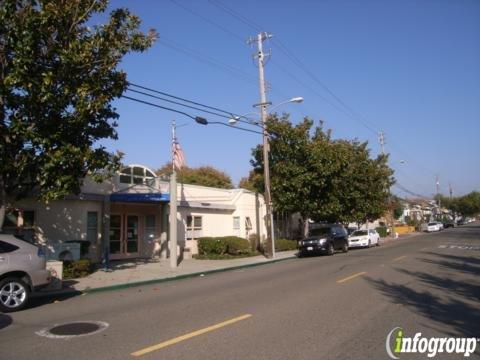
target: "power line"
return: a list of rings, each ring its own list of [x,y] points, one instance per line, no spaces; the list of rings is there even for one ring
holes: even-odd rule
[[[261,27],[257,24],[250,20],[245,17],[219,1],[215,0],[209,0],[210,3],[238,20],[256,31],[259,32],[261,31]]]
[[[174,0],[169,0],[173,3],[178,6],[182,8],[186,11],[202,19],[206,22],[219,29],[244,43],[244,39],[230,30],[200,14],[197,12]]]
[[[134,98],[124,95],[120,97],[127,99],[137,102],[165,110],[181,114],[186,116],[194,120],[199,123],[204,125],[213,124],[223,125],[236,130],[244,131],[258,134],[263,135],[263,132],[253,130],[236,126],[235,126],[220,122],[210,122],[204,118],[198,117],[193,116],[185,112],[175,109],[163,106],[153,103],[145,101],[140,99]]]
[[[141,91],[135,90],[127,87],[127,91],[135,92],[136,93],[150,97],[167,102],[177,105],[200,111],[213,115],[224,118],[230,119],[231,117],[226,115],[203,109],[198,107],[192,106],[175,101],[164,98]]]
[[[215,107],[207,105],[190,100],[157,90],[144,86],[136,84],[129,82],[129,85],[146,90],[151,92],[156,93],[179,100],[185,102],[200,106],[205,108],[214,110],[226,114],[224,115],[216,113],[196,107],[191,106],[170,100],[163,98],[150,94],[129,88],[128,90],[151,97],[161,100],[176,104],[182,106],[197,110],[214,115],[225,118],[230,119],[234,118],[235,120],[251,125],[258,126],[258,124],[254,123],[255,119],[250,118],[244,115],[239,115],[235,113]]]
[[[249,74],[240,69],[233,67],[230,65],[209,56],[204,55],[196,51],[186,47],[182,46],[176,42],[172,40],[167,39],[164,37],[158,40],[160,44],[173,50],[194,58],[200,61],[216,67],[228,72],[233,76],[250,83],[256,83],[256,79]]]

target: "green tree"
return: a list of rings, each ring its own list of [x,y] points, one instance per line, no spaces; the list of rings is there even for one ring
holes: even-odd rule
[[[123,57],[130,52],[141,52],[151,46],[157,34],[152,30],[146,35],[139,30],[140,20],[126,9],[113,9],[106,24],[90,27],[86,25],[94,14],[105,12],[108,0],[64,0],[2,0],[0,9],[0,228],[8,199],[24,197],[35,188],[41,199],[47,200],[61,198],[70,193],[79,193],[82,179],[88,174],[98,181],[118,166],[119,157],[98,144],[98,140],[117,137],[115,120],[119,117],[111,103],[122,95],[127,86],[126,74],[117,68]]]
[[[239,188],[241,188],[252,191],[252,192],[263,193],[264,186],[263,179],[263,173],[262,175],[257,173],[253,170],[251,172],[250,170],[248,177],[242,177],[239,183]]]
[[[211,166],[201,166],[196,168],[184,167],[177,171],[177,181],[180,183],[197,185],[228,189],[234,188],[231,177],[226,173]],[[162,176],[167,176],[171,174],[172,164],[168,163],[156,171],[157,175]]]
[[[388,191],[393,181],[391,169],[386,165],[387,158],[383,155],[371,160],[367,144],[356,141],[332,140],[330,131],[324,131],[322,127],[313,128],[313,121],[307,118],[296,125],[292,125],[287,116],[280,118],[274,116],[268,119],[267,125],[271,134],[270,151],[271,189],[275,210],[291,213],[299,212],[304,220],[310,218],[317,221],[346,222],[354,221],[362,222],[376,218],[383,214],[387,205]],[[258,145],[252,152],[253,156],[252,164],[255,172],[259,177],[263,172],[263,159],[262,146]]]

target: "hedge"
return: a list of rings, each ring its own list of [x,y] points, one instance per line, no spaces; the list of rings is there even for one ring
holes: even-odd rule
[[[94,269],[92,264],[89,259],[83,259],[75,261],[63,261],[63,279],[71,279],[85,277],[92,273]]]
[[[223,237],[203,237],[198,239],[198,249],[200,255],[208,255],[212,254],[219,255],[227,254],[234,255],[238,255],[247,254],[251,252],[251,246],[249,241],[245,239],[239,237],[233,236],[227,236]]]
[[[278,252],[292,250],[296,250],[297,248],[297,242],[296,240],[280,239],[275,239],[275,250]]]
[[[383,227],[385,226],[381,227],[377,227],[376,230],[379,234],[381,238],[389,236],[388,235],[387,227]]]

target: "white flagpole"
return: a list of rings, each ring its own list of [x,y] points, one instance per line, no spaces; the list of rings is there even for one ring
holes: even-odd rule
[[[172,125],[172,174],[170,180],[170,227],[169,231],[170,239],[170,267],[175,268],[178,266],[177,261],[178,256],[177,253],[177,187],[176,174],[174,152],[174,144],[176,137],[176,124],[174,119]]]

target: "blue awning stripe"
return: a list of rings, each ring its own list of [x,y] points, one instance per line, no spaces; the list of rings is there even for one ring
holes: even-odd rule
[[[170,195],[162,193],[115,193],[110,195],[110,202],[149,202],[153,203],[160,202],[170,202]]]

